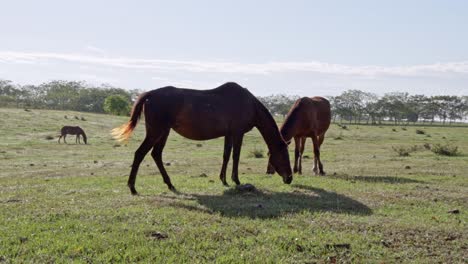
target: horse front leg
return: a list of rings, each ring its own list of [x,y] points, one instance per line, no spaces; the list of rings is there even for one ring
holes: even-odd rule
[[[226,180],[226,172],[232,149],[233,144],[232,142],[232,138],[230,135],[226,135],[225,138],[224,145],[223,162],[220,174],[220,178],[224,186],[229,186]]]
[[[294,137],[295,146],[294,155],[294,163],[293,172],[295,173],[299,172],[298,163],[299,156],[300,142],[300,138],[298,137]]]
[[[302,137],[301,139],[300,137],[300,146],[299,150],[298,165],[298,170],[299,174],[302,174],[302,159],[304,151],[306,139],[307,139],[306,137]]]
[[[233,136],[233,158],[232,177],[231,175],[232,181],[233,181],[237,184],[235,185],[240,185],[240,182],[238,176],[238,168],[240,156],[241,149],[243,138],[244,135],[242,134],[238,135]]]

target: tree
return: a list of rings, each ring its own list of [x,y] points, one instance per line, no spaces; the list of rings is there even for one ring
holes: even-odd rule
[[[131,108],[129,100],[125,96],[121,95],[110,95],[105,99],[104,103],[104,107],[105,112],[116,115],[128,115],[129,113]]]
[[[407,118],[410,111],[408,109],[408,93],[392,92],[393,93],[388,93],[383,96],[381,100],[382,100],[382,105],[384,109],[385,115],[389,117],[390,119],[394,121],[395,125],[403,119]]]
[[[271,113],[277,115],[282,115],[284,118],[294,103],[300,97],[296,96],[290,96],[281,94],[279,95],[273,95],[265,97],[258,97],[258,98],[268,109]]]
[[[21,90],[16,87],[11,81],[7,80],[1,80],[0,78],[0,106],[14,106],[18,107],[19,105],[18,99],[20,96]]]
[[[426,96],[422,95],[412,95],[408,97],[407,106],[408,111],[407,116],[407,121],[410,122],[416,123],[419,119],[424,109],[424,106],[428,99]]]
[[[79,94],[79,90],[84,86],[82,82],[68,81],[62,81],[52,81],[51,82],[42,84],[41,87],[46,91],[45,102],[48,107],[53,109],[64,110],[68,109],[75,110],[78,105],[77,101]]]
[[[365,110],[367,103],[374,102],[376,97],[373,93],[368,93],[358,90],[347,90],[340,95],[333,98],[333,103],[338,104],[334,107],[336,112],[340,117],[350,121],[354,118],[355,123],[359,123],[366,112]]]
[[[450,124],[454,121],[458,119],[462,120],[468,108],[467,102],[464,101],[462,97],[459,97],[453,96],[450,101],[448,107],[448,117],[450,121]]]

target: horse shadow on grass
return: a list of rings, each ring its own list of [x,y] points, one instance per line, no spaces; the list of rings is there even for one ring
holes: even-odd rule
[[[191,194],[189,200],[195,200],[199,205],[189,205],[183,202],[172,203],[173,206],[193,211],[198,211],[211,214],[218,213],[226,217],[241,217],[266,219],[280,217],[287,214],[306,212],[329,212],[342,214],[363,215],[372,215],[372,210],[364,204],[358,201],[344,195],[318,188],[302,185],[294,185],[294,190],[291,192],[274,192],[257,190],[252,192],[245,192],[234,189],[225,190],[222,195],[211,195]]]

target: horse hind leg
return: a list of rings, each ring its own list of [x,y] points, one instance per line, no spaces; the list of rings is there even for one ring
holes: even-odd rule
[[[225,136],[224,149],[223,158],[223,162],[220,174],[220,179],[222,182],[224,186],[229,186],[226,180],[226,172],[232,149],[233,144],[232,141],[232,137],[228,135]]]
[[[132,167],[128,181],[128,187],[129,187],[132,194],[133,195],[137,195],[138,193],[135,188],[136,176],[140,165],[142,161],[146,155],[153,146],[155,141],[152,137],[147,135],[146,137],[140,146],[135,152]]]
[[[60,135],[58,139],[58,143],[60,144],[60,140],[62,137],[62,135]]]
[[[235,185],[240,185],[240,182],[238,176],[238,168],[240,155],[243,138],[244,135],[242,134],[238,135],[233,136],[233,159],[232,174],[231,179],[237,184]]]
[[[318,161],[319,165],[320,175],[325,175],[326,173],[324,172],[322,162],[321,164],[321,160],[319,157]],[[319,136],[318,140],[319,145],[319,149],[320,149],[322,144],[324,140],[325,134],[321,134],[323,135]]]
[[[172,184],[169,176],[166,170],[165,169],[162,159],[162,152],[165,146],[170,130],[171,129],[166,129],[159,138],[154,146],[153,150],[151,154],[163,178],[163,180],[171,191],[175,191],[176,190],[174,186]]]
[[[67,144],[68,144],[66,141],[66,133],[63,137],[64,142]]]
[[[314,166],[313,170],[316,175],[320,174],[321,175],[325,175],[325,173],[323,170],[323,166],[320,160],[320,148],[319,139],[316,135],[312,136],[314,152]]]

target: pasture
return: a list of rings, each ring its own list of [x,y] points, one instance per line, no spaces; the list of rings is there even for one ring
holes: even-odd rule
[[[239,168],[240,182],[254,184],[258,191],[244,192],[236,190],[230,178],[232,159],[229,164],[227,177],[230,187],[224,187],[219,179],[219,172],[222,164],[223,138],[209,141],[189,141],[172,131],[163,154],[164,163],[174,185],[181,194],[171,193],[164,184],[151,156],[147,155],[140,168],[136,183],[140,196],[132,196],[126,185],[134,152],[144,137],[144,121],[140,122],[127,145],[118,143],[111,138],[109,130],[126,122],[129,118],[76,112],[14,109],[0,109],[0,262],[97,262],[127,262],[170,263],[174,262],[265,263],[466,263],[468,259],[468,127],[350,126],[345,130],[332,123],[320,152],[326,176],[312,175],[312,142],[308,138],[303,165],[303,175],[295,175],[292,185],[284,185],[279,175],[266,175],[266,146],[256,128],[245,135]],[[62,125],[78,125],[88,134],[88,145],[75,145],[74,135],[67,138],[68,145],[56,143]],[[424,147],[437,143],[457,145],[461,155],[450,157],[437,155]],[[392,149],[399,146],[415,149],[409,156],[400,156]],[[264,158],[255,158],[254,151],[263,151]],[[290,145],[290,157],[292,161],[294,147]],[[416,129],[423,130],[425,134],[417,134]]]

